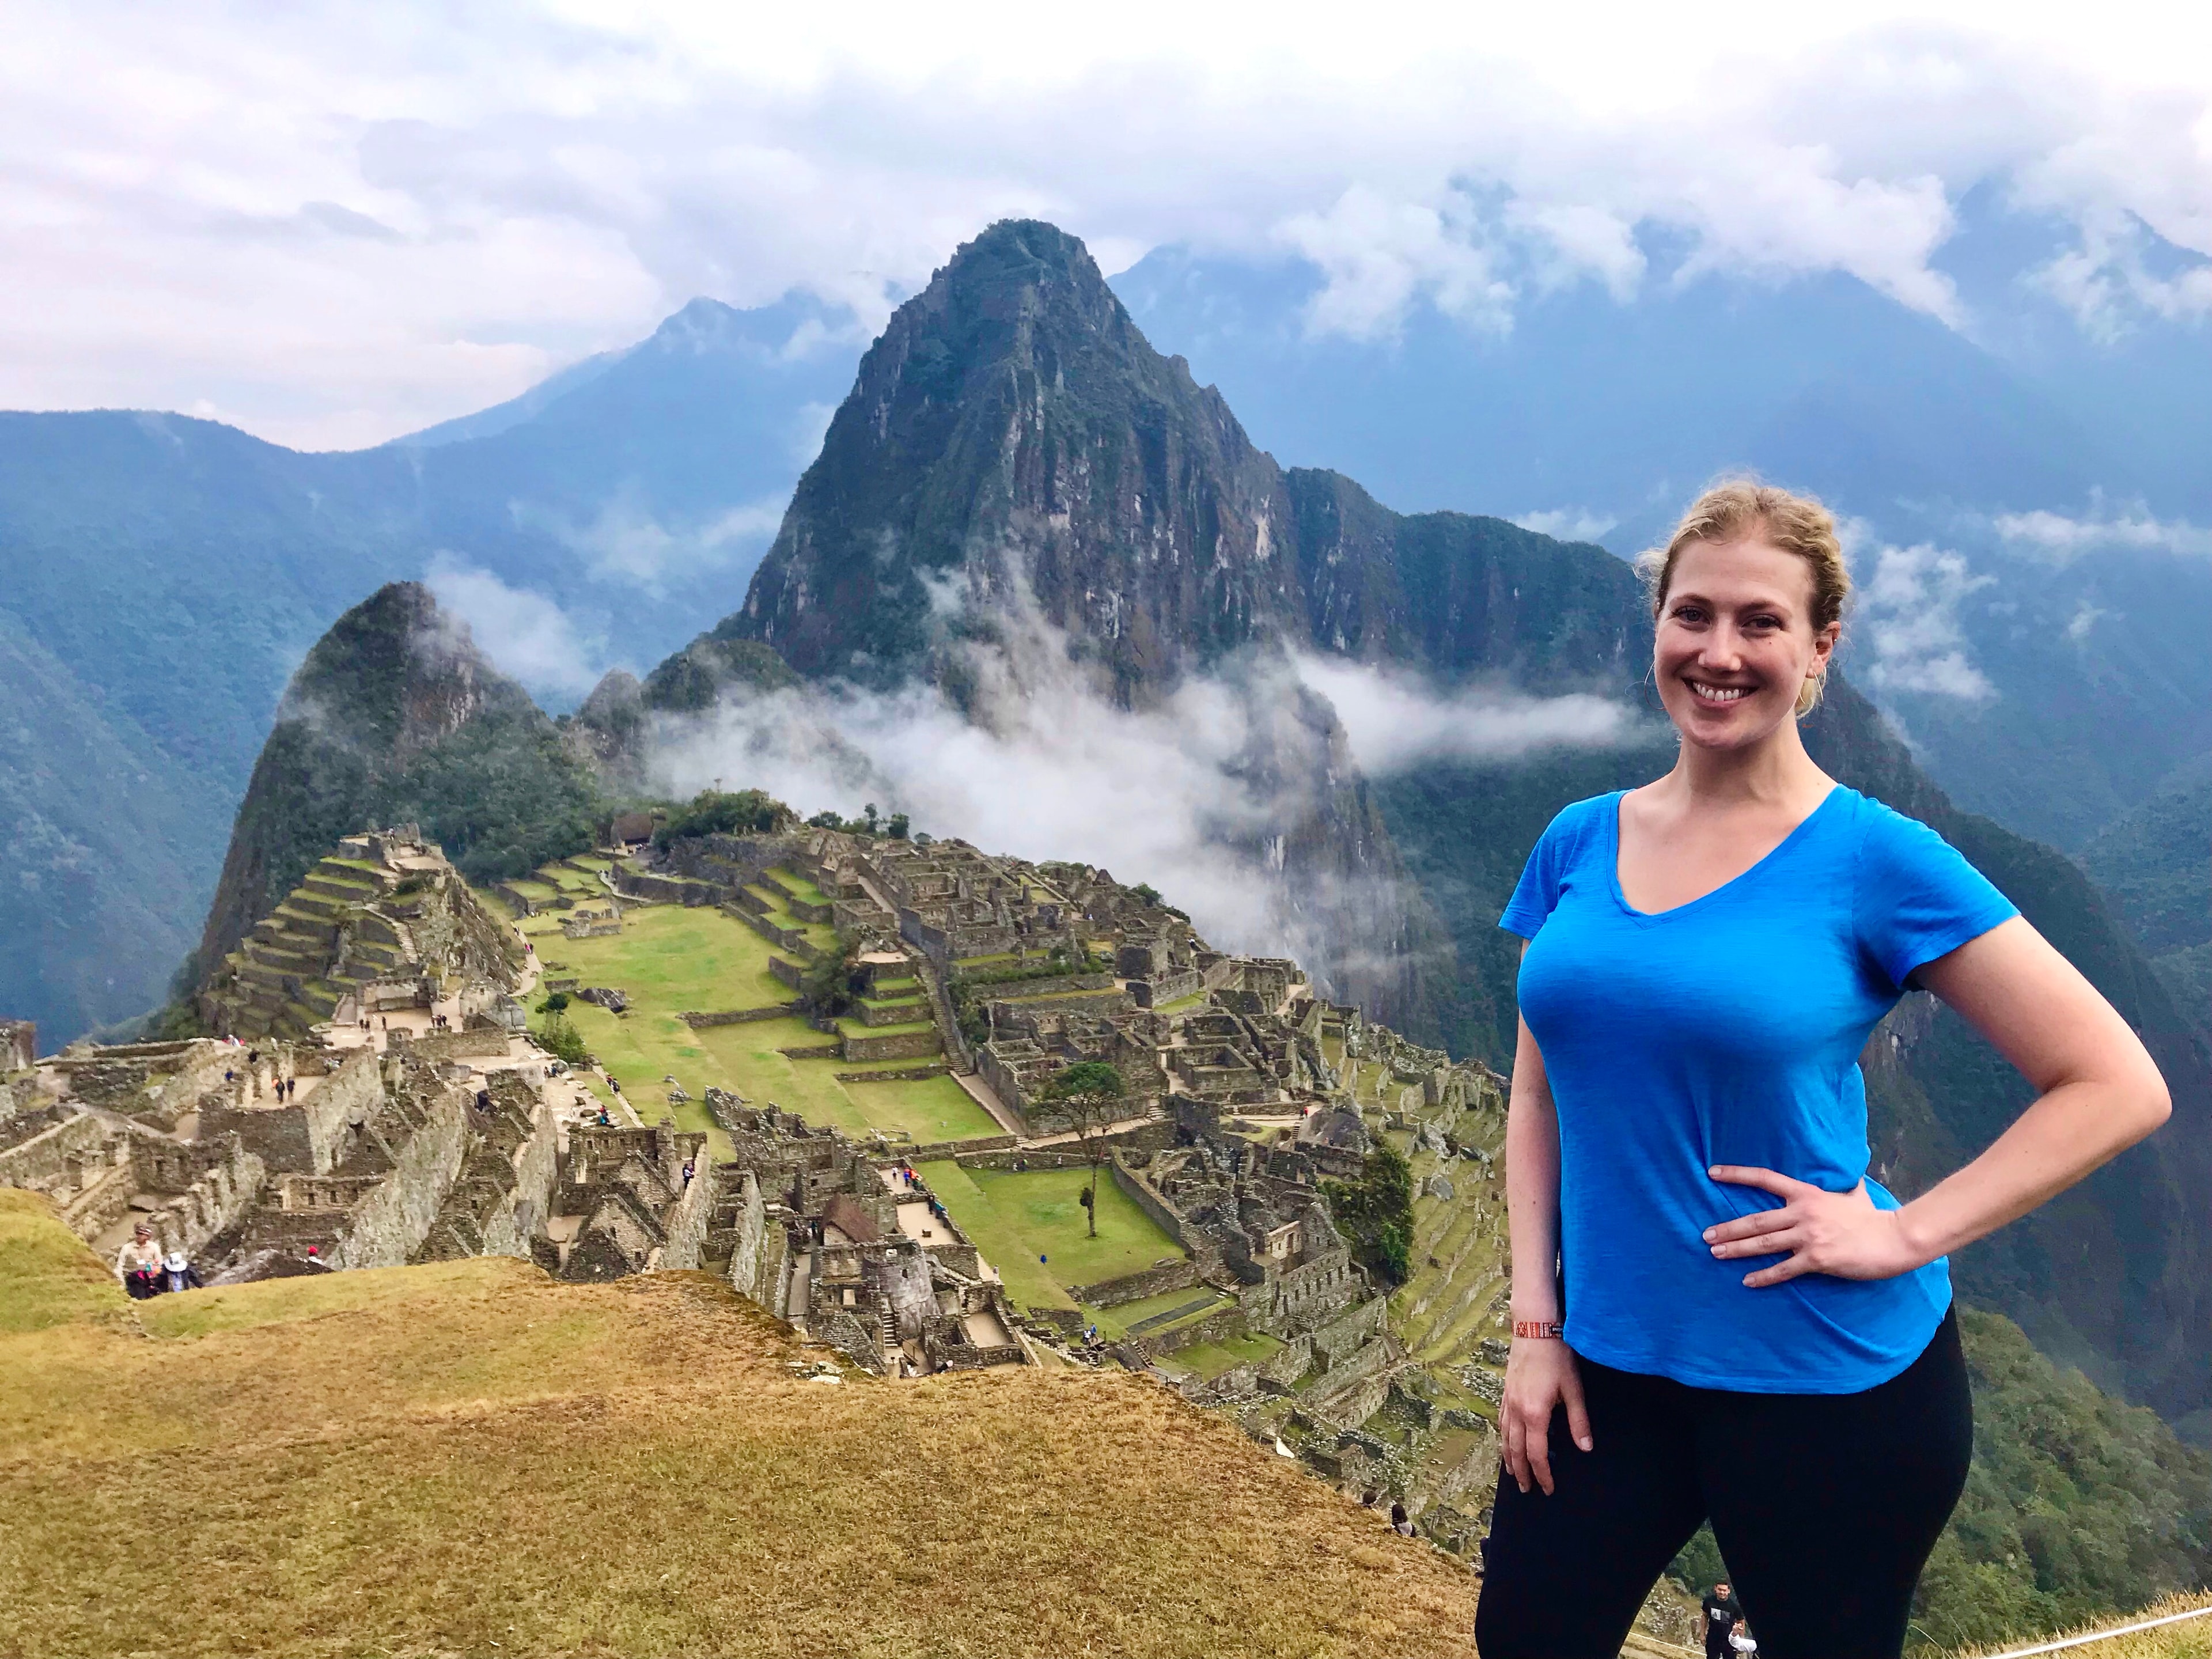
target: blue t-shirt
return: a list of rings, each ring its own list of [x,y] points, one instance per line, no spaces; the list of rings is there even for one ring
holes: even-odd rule
[[[1923,1352],[1951,1300],[1944,1260],[1887,1280],[1856,1281],[1816,1273],[1755,1291],[1741,1280],[1780,1256],[1715,1259],[1701,1236],[1706,1227],[1782,1203],[1758,1188],[1715,1182],[1705,1171],[1718,1164],[1765,1167],[1839,1193],[1865,1178],[1870,1157],[1859,1052],[1913,971],[2018,914],[2011,903],[1934,831],[1839,785],[1778,847],[1743,874],[1692,902],[1656,915],[1632,909],[1618,882],[1620,793],[1577,803],[1559,813],[1533,851],[1500,927],[1530,940],[1518,975],[1519,1006],[1542,1055],[1559,1122],[1561,1250],[1566,1289],[1566,1339],[1578,1353],[1612,1367],[1717,1389],[1765,1393],[1851,1394],[1893,1377]],[[1898,1207],[1888,1191],[1867,1181],[1877,1206]]]

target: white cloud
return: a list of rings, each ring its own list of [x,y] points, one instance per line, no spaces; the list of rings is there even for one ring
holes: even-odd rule
[[[632,583],[659,594],[665,578],[728,567],[741,559],[763,554],[780,526],[786,506],[782,498],[764,498],[731,508],[701,526],[672,526],[663,522],[625,493],[604,501],[589,521],[580,524],[555,519],[538,509],[517,507],[518,518],[551,532],[560,542],[589,559],[589,574],[600,580]]]
[[[1362,951],[1388,933],[1392,892],[1386,875],[1316,863],[1316,826],[1343,806],[1334,793],[1358,767],[1372,776],[1435,757],[1510,760],[1540,749],[1620,742],[1632,731],[1628,711],[1591,696],[1540,699],[1476,692],[1443,694],[1352,662],[1254,651],[1182,686],[1157,708],[1121,708],[1096,665],[1073,657],[1014,571],[994,591],[994,625],[988,644],[951,625],[969,599],[956,576],[931,594],[941,647],[963,669],[963,707],[921,681],[888,695],[823,687],[732,698],[705,715],[660,719],[651,764],[659,787],[682,796],[713,783],[763,787],[807,814],[828,806],[849,814],[868,801],[910,814],[917,829],[1023,856],[1103,864],[1126,882],[1151,881],[1220,947],[1293,955],[1318,974],[1361,972]]]
[[[521,684],[535,697],[557,703],[574,701],[588,692],[608,667],[605,632],[580,623],[550,599],[529,590],[511,587],[495,574],[472,566],[446,551],[435,555],[424,577],[443,611],[465,621],[476,643],[498,668]]]
[[[1102,31],[1085,15],[972,3],[957,18],[911,8],[710,9],[672,0],[612,10],[551,0],[456,9],[404,0],[380,8],[21,0],[0,64],[0,216],[12,302],[0,316],[0,406],[211,406],[261,434],[312,447],[371,442],[510,397],[558,363],[632,340],[695,294],[760,304],[798,286],[852,307],[870,327],[982,223],[1010,213],[1047,215],[1087,238],[1113,267],[1166,242],[1248,253],[1295,247],[1324,274],[1314,326],[1387,338],[1408,306],[1431,301],[1481,329],[1506,326],[1519,293],[1586,276],[1626,296],[1644,282],[1650,239],[1689,249],[1688,272],[1848,271],[1931,315],[1952,317],[1957,300],[1930,260],[1951,230],[1951,204],[1979,185],[2074,222],[2081,244],[2045,280],[2100,327],[2130,313],[2199,315],[2212,299],[2206,267],[2152,270],[2133,240],[2137,222],[2179,248],[2212,255],[2212,12],[2130,0],[2087,12],[1966,0],[1746,11],[1737,0],[1664,9],[1370,9],[1352,30],[1335,14],[1271,7],[1261,31],[1243,9],[1133,4]]]
[[[1540,698],[1488,686],[1439,690],[1407,675],[1337,658],[1302,655],[1294,660],[1301,681],[1329,700],[1346,730],[1353,757],[1368,775],[1386,776],[1421,763],[1442,760],[1493,761],[1518,759],[1538,750],[1566,747],[1610,747],[1646,735],[1632,710],[1618,702],[1585,693]]]
[[[1619,524],[1618,518],[1577,507],[1569,507],[1524,514],[1510,520],[1522,528],[1558,539],[1573,542],[1595,542]]]
[[[1510,326],[1515,290],[1496,273],[1491,254],[1480,245],[1480,228],[1457,194],[1446,192],[1441,206],[1390,200],[1364,186],[1353,186],[1324,212],[1294,215],[1279,227],[1281,238],[1321,270],[1326,283],[1309,306],[1308,326],[1316,333],[1340,333],[1362,340],[1394,332],[1417,298],[1425,299],[1439,311],[1476,327],[1502,331]]]
[[[2069,640],[2078,641],[2087,638],[2097,621],[2112,613],[2083,600],[2063,632]]]
[[[2186,554],[2212,554],[2212,530],[2179,520],[2160,520],[2140,506],[2114,513],[2094,511],[2091,516],[2076,518],[2044,510],[1999,515],[1991,523],[2006,543],[2063,561],[2106,549],[2142,549]]]
[[[1961,555],[1925,543],[1905,548],[1885,545],[1873,550],[1873,576],[1861,580],[1852,628],[1858,648],[1871,653],[1871,660],[1859,672],[1877,694],[1918,692],[1983,702],[1996,696],[1994,687],[1971,659],[1960,621],[1960,608],[1968,595],[1992,583],[1994,577],[1973,575]]]

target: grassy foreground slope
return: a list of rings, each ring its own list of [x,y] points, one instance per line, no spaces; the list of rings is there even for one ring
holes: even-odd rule
[[[788,1333],[703,1276],[655,1275],[603,1287],[558,1286],[519,1261],[487,1259],[188,1293],[136,1310],[37,1198],[0,1190],[0,1653],[216,1655],[1471,1655],[1475,1578],[1164,1390],[1136,1376],[1006,1370],[900,1384],[803,1381]]]

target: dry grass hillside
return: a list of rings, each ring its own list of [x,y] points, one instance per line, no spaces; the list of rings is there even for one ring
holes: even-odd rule
[[[823,1356],[702,1275],[652,1276],[605,1287],[559,1287],[520,1261],[495,1258],[188,1293],[137,1306],[33,1196],[0,1190],[0,1655],[1471,1655],[1475,1578],[1161,1388],[1133,1376],[1010,1370],[897,1384],[808,1380]]]

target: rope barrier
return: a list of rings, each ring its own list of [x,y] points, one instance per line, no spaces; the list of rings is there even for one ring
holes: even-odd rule
[[[2212,1605],[2094,1633],[2011,1650],[1991,1656],[1987,1659],[2029,1659],[2030,1656],[2042,1655],[2103,1641],[2189,1620],[2212,1614]]]

